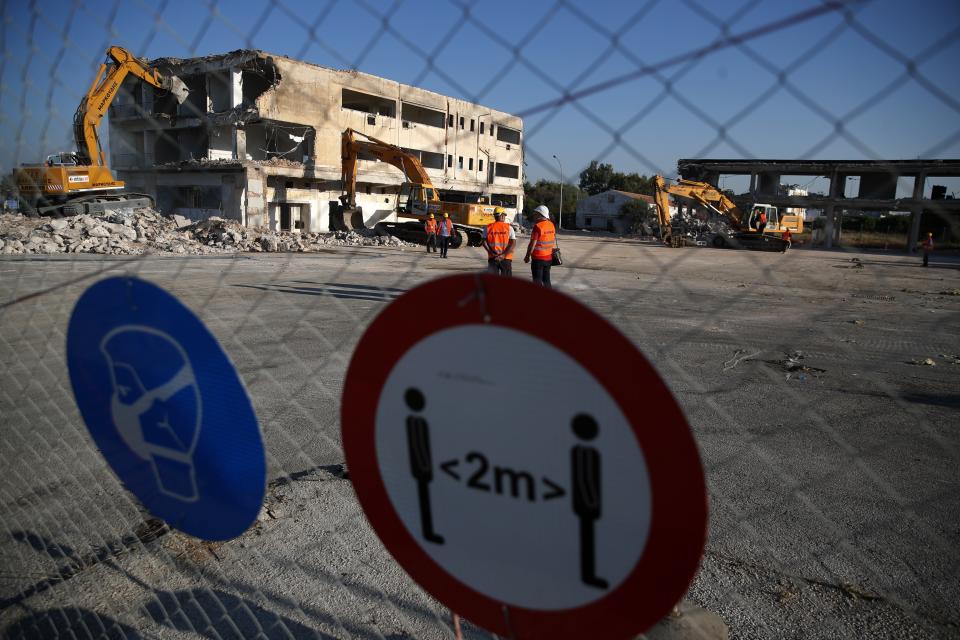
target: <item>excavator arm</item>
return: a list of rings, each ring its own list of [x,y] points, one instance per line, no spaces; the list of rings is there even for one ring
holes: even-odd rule
[[[102,63],[94,80],[85,97],[81,101],[74,116],[74,136],[76,141],[78,165],[106,166],[105,158],[98,134],[98,127],[127,75],[132,74],[154,87],[171,91],[181,104],[186,98],[188,91],[183,82],[175,76],[165,76],[121,47],[113,46],[107,50],[107,59]]]
[[[341,198],[345,207],[352,208],[356,206],[356,194],[357,162],[361,153],[366,153],[401,170],[409,183],[428,189],[432,195],[432,200],[439,199],[428,175],[417,157],[397,146],[377,139],[348,128],[341,135],[342,151],[342,182],[344,194]],[[365,139],[357,139],[360,135]]]
[[[730,221],[731,225],[738,231],[744,229],[743,218],[736,204],[722,192],[710,184],[696,181],[681,179],[672,184],[667,184],[662,176],[655,176],[657,208],[663,212],[657,214],[661,217],[661,226],[663,226],[663,216],[665,211],[666,221],[668,225],[670,216],[669,211],[668,194],[693,200],[704,206]]]

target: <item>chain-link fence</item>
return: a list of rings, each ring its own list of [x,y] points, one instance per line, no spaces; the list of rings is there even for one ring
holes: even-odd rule
[[[566,202],[548,183],[560,182],[578,198],[635,197],[626,181],[593,195],[574,187],[592,159],[626,172],[676,177],[675,159],[711,157],[872,160],[955,157],[960,142],[960,97],[949,73],[960,46],[960,16],[950,3],[905,6],[878,2],[745,2],[539,3],[289,2],[4,2],[0,97],[4,173],[73,145],[73,113],[109,45],[122,44],[183,73],[204,62],[183,59],[233,52],[236,74],[203,86],[204,102],[161,108],[164,92],[122,92],[99,128],[109,165],[156,199],[159,213],[119,211],[52,219],[5,213],[0,231],[0,402],[3,430],[0,448],[0,629],[12,637],[454,637],[451,613],[417,586],[390,557],[368,524],[352,490],[340,438],[340,395],[348,363],[365,329],[388,303],[435,276],[483,271],[486,252],[462,245],[445,263],[413,243],[333,230],[300,208],[342,188],[315,160],[326,149],[339,160],[340,142],[316,123],[342,127],[345,102],[321,105],[309,74],[238,50],[260,49],[361,75],[365,71],[476,104],[477,121],[441,123],[445,136],[475,125],[505,166],[517,154],[518,174],[496,173],[493,156],[475,153],[479,178],[460,190],[492,193],[520,222],[534,205]],[[910,230],[901,227],[895,251],[811,247],[813,238],[799,233],[786,253],[666,247],[651,237],[597,230],[568,201],[560,240],[567,264],[553,269],[553,284],[607,318],[644,352],[682,405],[702,453],[710,504],[709,542],[687,601],[721,616],[733,637],[959,637],[957,423],[960,344],[956,258],[941,247],[956,240],[956,209],[949,198],[927,206],[915,229],[935,234],[931,269],[904,253]],[[65,345],[69,317],[82,291],[106,275],[138,276],[167,289],[198,315],[227,352],[249,392],[263,432],[269,480],[264,507],[250,531],[226,543],[203,542],[172,530],[149,515],[113,474],[85,428],[68,379]],[[398,141],[427,117],[370,101],[349,118],[390,120]],[[396,206],[398,185],[366,161],[357,199]],[[249,114],[259,96],[283,85],[287,108],[313,114],[305,127],[278,111]],[[879,180],[914,208],[934,187],[897,174]],[[496,137],[483,104],[497,110],[502,128],[522,130],[521,145]],[[418,157],[444,171],[464,159],[445,149]],[[520,260],[529,238],[520,231],[513,277],[528,277]],[[236,224],[195,222],[241,210]],[[465,637],[492,637],[465,619]],[[744,193],[752,187],[733,178],[728,191]],[[134,137],[122,123],[143,121]],[[955,191],[949,167],[940,181]],[[531,196],[539,177],[547,195]],[[706,623],[694,633],[717,638]]]

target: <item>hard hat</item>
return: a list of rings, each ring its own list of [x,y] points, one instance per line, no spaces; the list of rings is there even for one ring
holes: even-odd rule
[[[932,237],[933,233],[932,235],[932,232],[928,232],[928,236]]]
[[[434,219],[435,217],[433,213],[430,213],[428,217],[430,219]]]
[[[445,212],[444,214],[444,218],[449,218],[449,214]]]
[[[534,209],[533,213],[537,215],[543,216],[545,218],[549,218],[549,209],[543,205],[539,205]]]
[[[501,215],[505,214],[505,211],[503,207],[497,206],[495,209],[494,214],[497,215]]]

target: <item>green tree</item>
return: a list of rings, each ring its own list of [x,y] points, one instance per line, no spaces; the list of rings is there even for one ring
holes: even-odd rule
[[[611,164],[599,163],[594,159],[588,167],[583,170],[580,174],[579,188],[588,195],[594,195],[612,188],[610,185],[614,177],[615,173]]]
[[[611,189],[649,195],[654,195],[654,178],[636,173],[623,173],[615,171],[612,165],[607,163],[598,163],[595,159],[580,174],[579,188],[588,195],[594,195]]]
[[[552,219],[557,220],[557,215],[560,210],[560,183],[541,179],[534,184],[524,182],[524,214],[526,219],[530,220],[533,209],[540,205],[546,205],[550,211]],[[563,204],[562,211],[564,228],[572,226],[576,208],[576,203],[579,197],[579,189],[575,185],[563,184]]]

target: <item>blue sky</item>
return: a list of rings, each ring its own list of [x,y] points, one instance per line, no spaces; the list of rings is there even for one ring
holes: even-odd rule
[[[807,19],[795,17],[825,6],[816,0],[635,0],[542,0],[479,0],[464,5],[457,0],[282,1],[123,0],[43,1],[9,0],[3,4],[3,53],[0,94],[0,168],[6,173],[14,163],[37,161],[51,151],[72,148],[71,117],[108,45],[120,44],[145,57],[206,55],[249,46],[333,67],[357,69],[526,116],[528,179],[558,178],[554,153],[562,160],[566,177],[575,174],[594,158],[624,171],[675,173],[678,157],[855,158],[960,157],[960,1],[918,0],[905,5],[895,0],[848,2],[847,12],[829,11]],[[570,92],[625,78],[572,103],[540,111],[533,110]],[[749,34],[780,23],[774,31],[691,58],[728,34]],[[655,72],[637,72],[644,64],[658,68]],[[915,77],[908,74],[909,61],[915,60]]]

